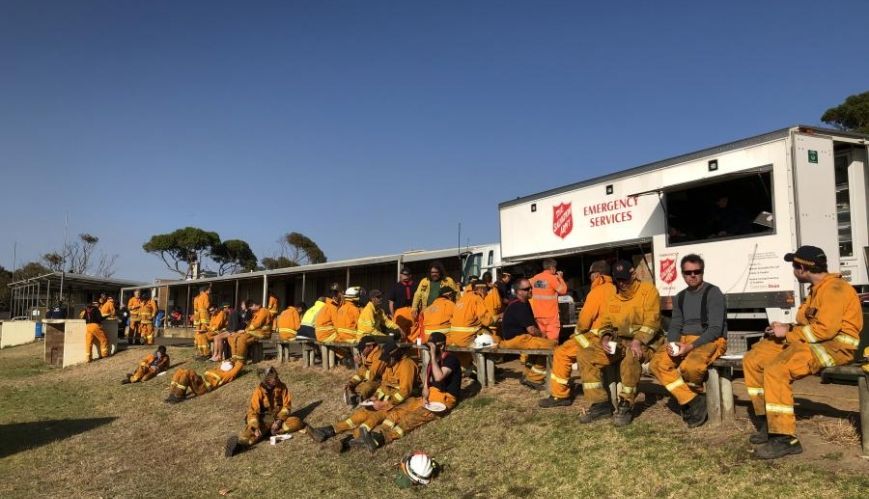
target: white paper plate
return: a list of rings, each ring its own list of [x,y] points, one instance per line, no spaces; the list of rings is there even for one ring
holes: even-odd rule
[[[429,402],[424,405],[424,408],[432,412],[444,412],[446,409],[446,405],[440,402]]]
[[[358,405],[361,407],[373,407],[374,405],[374,401],[368,400],[362,402]]]

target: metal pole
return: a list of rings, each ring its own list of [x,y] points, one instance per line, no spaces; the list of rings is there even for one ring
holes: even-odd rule
[[[306,293],[306,274],[304,271],[302,274],[302,282],[301,299],[299,299],[303,302],[305,301]]]
[[[268,284],[268,278],[267,274],[263,274],[263,283],[262,296],[262,300],[261,304],[264,306],[268,305],[267,304]]]
[[[191,289],[189,284],[188,283],[187,290],[187,298],[185,304],[185,313],[182,324],[184,324],[184,326],[186,329],[189,318],[189,309],[191,297]]]
[[[235,279],[235,292],[234,297],[233,308],[237,307],[239,303],[239,279]]]
[[[346,282],[345,289],[350,287],[350,267],[347,267],[346,272]]]

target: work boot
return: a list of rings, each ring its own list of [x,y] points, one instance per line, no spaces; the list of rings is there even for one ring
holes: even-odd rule
[[[572,401],[568,398],[556,398],[551,396],[544,399],[539,400],[538,406],[542,408],[547,408],[568,406],[572,405]]]
[[[755,450],[755,457],[759,459],[777,459],[792,454],[800,454],[803,450],[799,440],[795,436],[783,435],[769,436],[769,441]]]
[[[127,384],[131,383],[130,376],[132,376],[128,374],[125,378],[121,380],[121,384]]]
[[[183,399],[179,397],[174,394],[170,393],[168,397],[165,400],[166,403],[175,404],[181,402]]]
[[[369,453],[374,453],[377,449],[385,444],[385,437],[380,432],[370,432],[364,427],[360,427],[360,436],[359,440],[363,442]]]
[[[309,436],[316,442],[321,443],[337,434],[332,426],[327,426],[316,428],[309,425],[306,431]]]
[[[239,445],[238,438],[237,436],[232,436],[227,439],[224,448],[224,457],[228,458],[232,457],[235,453],[235,452]]]
[[[620,401],[616,412],[613,416],[613,422],[614,426],[621,427],[627,426],[631,423],[632,419],[632,406],[628,402],[623,400],[624,401]]]
[[[607,401],[608,402],[600,402],[592,404],[586,413],[580,416],[579,422],[583,424],[587,424],[597,420],[610,417],[613,413],[611,403]]]
[[[334,440],[330,445],[333,451],[340,454],[350,449],[351,446],[354,446],[354,441],[353,437],[348,435],[338,439]]]
[[[689,428],[693,428],[701,426],[706,422],[708,415],[705,395],[701,394],[697,394],[689,403],[684,406],[683,419]]]
[[[539,383],[533,382],[524,377],[523,377],[520,382],[523,385],[533,390],[538,391],[539,391],[545,388],[544,383]]]
[[[750,443],[755,444],[763,444],[769,442],[768,425],[765,415],[757,421],[757,432],[753,433],[749,438]]]

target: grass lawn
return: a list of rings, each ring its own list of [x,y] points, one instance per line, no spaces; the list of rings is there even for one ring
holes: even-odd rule
[[[142,384],[120,385],[120,380],[148,351],[139,346],[90,365],[51,370],[41,363],[42,343],[0,350],[0,497],[216,497],[222,493],[231,497],[411,497],[416,495],[446,497],[699,497],[865,497],[869,488],[869,462],[858,459],[859,445],[853,442],[853,431],[837,443],[835,432],[812,431],[842,422],[835,418],[825,426],[802,419],[799,424],[808,453],[773,462],[751,460],[747,440],[748,423],[744,418],[722,428],[687,430],[661,399],[652,396],[634,425],[619,430],[604,422],[582,427],[575,420],[585,405],[580,398],[572,407],[542,410],[535,405],[540,395],[527,391],[513,377],[462,402],[452,414],[371,455],[361,450],[338,455],[301,434],[274,447],[265,442],[229,460],[221,456],[224,439],[242,429],[248,397],[258,381],[255,366],[233,382],[212,393],[173,406],[164,403],[172,373]],[[313,408],[306,420],[317,427],[348,413],[339,398],[348,370],[304,370],[297,361],[277,367],[294,396],[294,409]],[[425,450],[444,466],[444,473],[428,487],[403,490],[393,485],[399,459],[412,449]],[[201,372],[207,364],[192,362],[193,348],[169,347],[173,366],[191,367]]]

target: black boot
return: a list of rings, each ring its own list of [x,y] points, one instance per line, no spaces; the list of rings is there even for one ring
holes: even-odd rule
[[[360,427],[360,436],[359,440],[363,442],[369,453],[374,453],[377,449],[385,444],[385,438],[380,432],[370,432],[364,427]]]
[[[783,435],[775,435],[769,437],[769,441],[755,450],[755,457],[759,459],[777,459],[792,454],[798,454],[802,453],[802,447],[799,441],[795,436]]]
[[[238,438],[237,436],[230,436],[224,446],[224,457],[228,458],[232,457],[235,453],[239,445]]]
[[[538,391],[545,389],[544,383],[539,383],[531,381],[524,377],[520,381],[521,384],[533,390]]]
[[[604,402],[594,403],[585,414],[581,415],[578,421],[583,424],[587,424],[597,420],[610,417],[613,414],[611,402]]]
[[[127,374],[123,380],[122,378],[121,384],[127,384],[131,383],[131,375],[129,374]]]
[[[689,428],[693,428],[698,427],[704,424],[708,418],[708,414],[705,395],[701,394],[697,394],[684,408],[683,419]]]
[[[353,437],[349,435],[335,440],[330,444],[332,448],[336,453],[340,454],[348,450],[352,446],[354,441]]]
[[[613,416],[613,424],[618,427],[622,427],[630,424],[632,420],[632,407],[630,403],[624,400],[620,401],[616,412]]]
[[[309,425],[306,431],[309,436],[316,442],[320,443],[323,442],[329,438],[333,437],[337,434],[332,426],[328,426],[316,428]]]
[[[763,444],[769,442],[768,425],[765,415],[758,419],[756,423],[757,427],[757,432],[753,433],[749,438],[750,443],[755,444]]]
[[[551,396],[545,399],[541,399],[538,403],[538,406],[542,408],[547,408],[569,406],[573,403],[570,398],[556,398]]]

